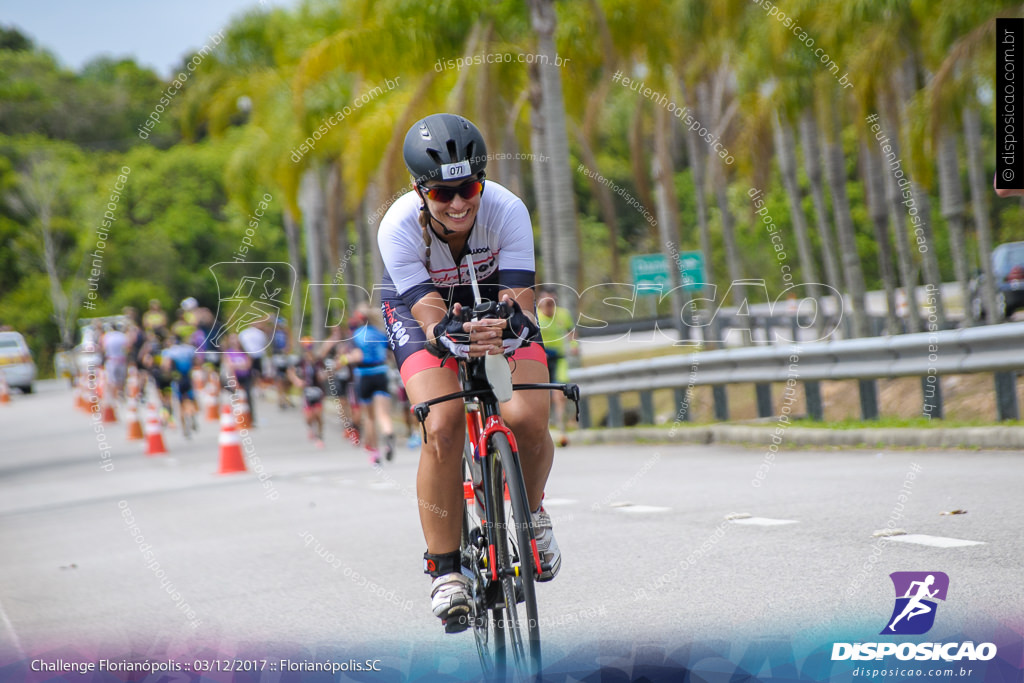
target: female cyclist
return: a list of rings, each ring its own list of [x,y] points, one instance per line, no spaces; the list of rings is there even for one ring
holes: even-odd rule
[[[403,148],[404,161],[412,176],[413,190],[395,202],[382,219],[377,238],[385,269],[381,303],[390,346],[412,404],[460,391],[452,356],[471,357],[503,353],[510,358],[514,383],[543,383],[549,378],[534,311],[535,272],[532,225],[524,202],[501,185],[484,180],[487,155],[483,137],[475,125],[456,114],[433,114],[415,123],[407,133]],[[467,627],[471,585],[460,567],[462,452],[466,433],[463,403],[454,401],[434,405],[425,423],[426,437],[422,445],[417,477],[420,519],[427,547],[423,568],[432,578],[432,608],[449,632]],[[524,392],[502,405],[502,417],[516,436],[542,562],[552,566],[538,580],[551,580],[560,567],[560,554],[549,519],[541,504],[545,485],[552,463],[554,446],[548,428],[549,395],[545,392]],[[508,319],[458,323],[460,308],[474,303],[468,267],[474,267],[483,298],[506,303],[512,311]]]

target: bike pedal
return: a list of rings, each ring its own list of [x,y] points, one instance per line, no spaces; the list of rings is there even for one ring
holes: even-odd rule
[[[469,628],[471,624],[471,616],[467,613],[446,619],[443,623],[446,633],[450,634],[463,632]]]

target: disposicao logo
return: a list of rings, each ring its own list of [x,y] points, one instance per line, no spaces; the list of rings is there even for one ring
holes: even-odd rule
[[[928,572],[895,572],[890,575],[895,591],[895,604],[886,626],[879,635],[920,635],[928,632],[934,624],[939,600],[946,601],[950,578],[943,572],[932,571]],[[986,661],[995,657],[998,648],[992,643],[981,643],[977,645],[970,641],[939,643],[896,643],[892,642],[834,643],[831,659],[835,661],[842,660],[880,660],[888,656],[895,656],[900,660],[933,660],[955,661],[959,660]]]
[[[879,634],[918,635],[926,633],[932,628],[936,616],[937,600],[945,601],[949,585],[949,578],[944,572],[895,572],[889,575],[894,585],[896,596],[895,606],[887,625]]]

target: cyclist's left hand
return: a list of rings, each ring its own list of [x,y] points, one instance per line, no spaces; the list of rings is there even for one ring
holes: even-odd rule
[[[539,333],[539,327],[522,309],[519,303],[506,294],[502,299],[502,304],[508,312],[507,325],[504,330],[502,344],[506,355],[511,354],[525,344],[529,344],[529,339]]]

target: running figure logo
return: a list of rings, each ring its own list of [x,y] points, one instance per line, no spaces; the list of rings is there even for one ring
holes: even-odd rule
[[[210,334],[209,342],[212,349],[221,350],[226,334],[237,333],[251,325],[270,322],[275,325],[283,308],[290,304],[296,279],[294,270],[289,264],[276,262],[250,263],[223,262],[210,267],[220,292],[232,291],[230,296],[219,298],[217,317],[218,328]],[[226,314],[228,319],[221,323],[220,318]],[[231,283],[231,287],[222,289],[222,285]]]
[[[949,578],[944,572],[895,572],[889,575],[894,585],[896,596],[894,609],[887,626],[880,634],[918,635],[926,633],[933,626],[937,607],[936,599],[945,601],[949,584]]]

